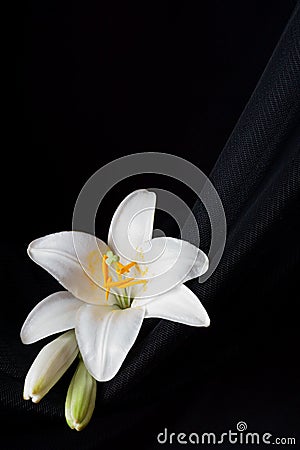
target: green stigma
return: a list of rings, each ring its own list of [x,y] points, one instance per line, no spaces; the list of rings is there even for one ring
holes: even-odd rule
[[[112,251],[108,251],[106,254],[107,257],[105,261],[108,266],[109,266],[113,263],[115,263],[119,261],[119,256],[115,255]]]

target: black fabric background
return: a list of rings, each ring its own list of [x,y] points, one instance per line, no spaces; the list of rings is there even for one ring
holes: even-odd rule
[[[196,2],[181,4],[84,5],[75,2],[72,6],[43,2],[26,3],[13,15],[11,44],[13,49],[12,77],[13,86],[6,112],[7,124],[6,157],[2,172],[4,182],[2,200],[4,215],[2,241],[2,299],[0,353],[1,445],[4,449],[86,449],[136,446],[147,449],[159,448],[155,437],[166,427],[172,432],[226,432],[242,420],[248,424],[249,431],[272,433],[274,437],[295,437],[300,442],[299,426],[300,398],[298,286],[299,268],[299,204],[300,8],[297,2],[217,2],[201,5]],[[59,288],[56,282],[27,258],[26,247],[33,238],[70,228],[73,207],[82,185],[102,164],[125,154],[153,150],[177,154],[193,162],[211,177],[223,202],[228,223],[228,237],[224,256],[216,272],[206,284],[188,283],[207,307],[212,325],[207,329],[198,329],[160,320],[145,321],[140,335],[117,376],[111,381],[99,386],[95,413],[87,429],[80,434],[69,430],[64,420],[64,396],[73,370],[68,372],[38,406],[22,400],[22,390],[25,375],[39,349],[50,339],[27,347],[20,343],[19,331],[27,314],[38,301]],[[120,200],[134,188],[147,186],[163,187],[177,193],[192,207],[196,199],[185,186],[148,174],[122,182],[108,195],[97,223],[97,234],[105,238],[111,215]],[[199,203],[195,204],[195,215],[199,224],[204,249],[208,250],[210,235],[207,215]],[[157,224],[168,234],[176,235],[177,230],[170,218],[157,214]]]

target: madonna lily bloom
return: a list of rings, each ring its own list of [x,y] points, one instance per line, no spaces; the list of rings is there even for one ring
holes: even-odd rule
[[[207,327],[210,322],[208,315],[198,298],[183,283],[204,273],[208,268],[208,257],[199,249],[185,241],[168,237],[152,238],[156,194],[146,190],[137,190],[125,198],[116,210],[111,223],[108,238],[108,245],[94,236],[83,232],[63,232],[49,235],[33,241],[28,248],[28,253],[31,258],[55,277],[67,291],[55,293],[43,300],[31,311],[21,330],[21,340],[27,345],[47,336],[74,328],[79,350],[86,368],[97,381],[107,381],[115,376],[136,339],[144,318],[160,318],[198,327]]]

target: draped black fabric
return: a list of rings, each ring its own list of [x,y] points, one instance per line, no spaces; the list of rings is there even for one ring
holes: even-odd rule
[[[1,388],[2,418],[17,429],[8,435],[3,448],[60,449],[73,448],[80,449],[111,448],[136,444],[139,448],[160,448],[155,437],[167,427],[170,432],[225,432],[236,427],[236,423],[243,419],[252,432],[271,433],[275,437],[296,437],[299,445],[300,378],[298,348],[299,337],[298,288],[300,246],[299,230],[300,122],[300,7],[298,3],[253,93],[210,175],[224,205],[228,228],[226,247],[218,268],[207,282],[200,284],[195,280],[188,283],[206,307],[211,318],[211,326],[206,329],[198,329],[163,320],[147,320],[138,339],[115,378],[99,386],[95,414],[87,429],[81,433],[71,432],[64,423],[64,396],[68,381],[65,376],[38,406],[22,400],[22,391],[24,378],[34,356],[45,342],[35,344],[33,349],[22,345],[8,325],[14,314],[13,307],[1,320]],[[14,290],[9,302],[22,295],[24,286],[32,286],[38,276],[30,263],[24,263],[23,247],[12,252],[9,244],[3,243],[4,281]],[[201,244],[207,252],[210,242],[210,224],[203,205],[198,201],[193,209],[201,234]],[[17,312],[20,326],[29,308],[24,303]],[[35,291],[36,296],[48,295],[52,283],[47,281],[42,292]],[[173,443],[172,448],[182,448],[179,444]],[[17,271],[19,280],[13,279]]]

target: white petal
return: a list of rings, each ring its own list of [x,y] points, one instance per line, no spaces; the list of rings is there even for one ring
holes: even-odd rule
[[[93,377],[99,381],[107,381],[114,377],[120,368],[127,354],[134,343],[141,327],[144,316],[144,312],[143,308],[136,308],[120,309],[115,306],[105,306],[83,305],[77,314],[76,336],[79,348],[86,367]]]
[[[123,261],[136,261],[137,257],[137,251],[148,246],[149,242],[152,237],[156,198],[156,193],[145,190],[137,190],[126,197],[121,203],[114,214],[111,223],[108,238],[108,243],[113,252],[122,257]]]
[[[69,331],[56,339],[44,347],[39,353],[29,370],[26,377],[24,387],[24,399],[28,400],[32,397],[32,401],[36,403],[40,401],[43,396],[48,392],[61,377],[69,367],[75,359],[78,353],[78,349],[74,331]]]
[[[102,262],[102,256],[110,249],[104,242],[92,235],[80,232],[60,232],[43,237],[32,242],[28,248],[28,254],[34,261],[49,272],[69,291],[76,297],[88,303],[101,304],[106,304],[105,297],[105,291],[103,287]],[[114,300],[112,295],[109,299]]]
[[[75,328],[75,320],[77,311],[84,303],[73,296],[73,295],[66,291],[62,291],[50,295],[35,306],[26,319],[21,330],[21,339],[24,344],[30,344],[50,335],[70,329]]]
[[[133,297],[138,298],[152,297],[156,295],[160,295],[189,280],[198,277],[207,271],[209,263],[206,254],[193,245],[186,241],[168,237],[168,238],[163,237],[161,238],[156,238],[151,241],[151,250],[143,255],[145,263],[139,263],[138,267],[133,269],[129,274],[133,277],[148,280],[147,284],[141,288],[141,285],[135,286],[132,290]]]
[[[138,300],[134,300],[132,304],[132,308],[141,307],[145,307],[145,318],[161,318],[181,323],[192,326],[203,327],[209,326],[210,322],[209,316],[197,296],[189,289],[186,286],[182,285],[160,296],[157,296],[151,299]]]

